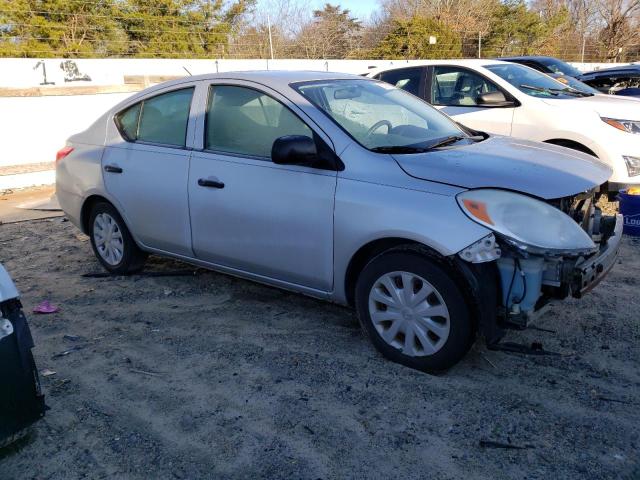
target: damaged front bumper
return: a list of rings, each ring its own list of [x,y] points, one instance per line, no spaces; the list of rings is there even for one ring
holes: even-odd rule
[[[593,289],[608,273],[614,265],[618,256],[623,233],[623,216],[617,213],[615,222],[614,233],[600,248],[597,254],[577,265],[574,271],[574,279],[572,287],[572,295],[577,298],[581,298],[581,296]]]
[[[588,252],[536,253],[519,248],[507,239],[491,234],[458,253],[459,258],[467,264],[485,265],[485,269],[495,265],[499,301],[497,307],[498,327],[525,328],[542,314],[549,303],[572,296],[578,299],[592,289],[606,276],[616,262],[622,238],[623,220],[619,214],[614,217],[603,217],[599,209],[589,205],[582,218],[583,227],[591,236],[597,249]]]
[[[623,220],[619,213],[615,218],[615,225],[610,236],[599,243],[598,250],[589,256],[573,257],[569,256],[551,257],[530,255],[525,258],[518,258],[517,251],[503,256],[497,261],[503,294],[502,316],[507,326],[525,328],[543,314],[546,306],[555,301],[562,300],[569,296],[580,298],[595,287],[608,273],[614,265],[618,256],[622,238]]]

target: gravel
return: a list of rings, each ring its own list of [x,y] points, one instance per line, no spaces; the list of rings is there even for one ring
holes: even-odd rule
[[[56,315],[28,315],[37,347],[34,351],[39,369],[57,372],[41,378],[50,410],[25,439],[0,452],[1,479],[295,478],[574,479],[640,479],[640,338],[639,303],[640,241],[626,237],[618,264],[608,278],[584,299],[555,304],[537,325],[545,329],[510,333],[506,340],[528,344],[538,342],[561,356],[534,356],[490,351],[479,341],[460,364],[442,376],[430,376],[386,361],[375,352],[361,332],[351,310],[216,273],[201,271],[192,276],[148,276],[85,278],[81,274],[101,271],[87,240],[70,223],[55,219],[2,226],[0,233],[1,260],[19,286],[26,312],[46,298],[62,309]],[[151,256],[147,271],[185,270],[191,266]]]

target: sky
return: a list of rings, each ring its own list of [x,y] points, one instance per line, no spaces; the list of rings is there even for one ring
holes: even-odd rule
[[[339,3],[343,8],[348,9],[352,12],[353,16],[363,20],[369,17],[372,12],[378,8],[379,4],[378,0],[344,0],[340,1],[329,1],[328,3],[334,4]],[[315,2],[320,9],[326,2],[324,1]]]
[[[365,20],[369,18],[370,14],[379,7],[379,0],[296,0],[301,4],[305,4],[309,5],[309,9],[312,10],[321,9],[325,3],[329,3],[333,5],[339,4],[342,8],[351,10],[353,16],[361,20]],[[268,0],[258,0],[257,4],[258,8],[268,2]]]

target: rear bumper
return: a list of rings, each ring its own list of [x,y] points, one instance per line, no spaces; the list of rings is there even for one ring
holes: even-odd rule
[[[618,256],[623,230],[623,216],[617,213],[614,233],[600,249],[599,254],[576,266],[573,277],[572,294],[575,298],[580,298],[586,293],[594,288],[608,273],[612,268],[615,263]]]

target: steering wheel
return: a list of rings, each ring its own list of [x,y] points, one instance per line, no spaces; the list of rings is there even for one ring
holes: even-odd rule
[[[371,127],[369,129],[367,132],[366,136],[368,137],[372,135],[375,131],[381,127],[386,125],[388,129],[388,134],[391,129],[392,129],[392,125],[391,122],[385,119],[386,120],[381,120],[377,122]]]

